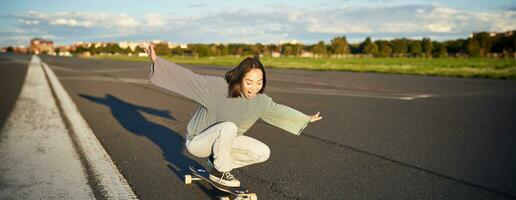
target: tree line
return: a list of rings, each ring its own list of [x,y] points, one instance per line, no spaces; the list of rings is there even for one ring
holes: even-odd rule
[[[245,56],[252,55],[270,55],[316,57],[353,57],[357,56],[378,57],[515,57],[516,41],[516,31],[511,31],[502,33],[490,33],[486,32],[474,33],[470,38],[444,41],[443,42],[433,41],[429,38],[424,38],[420,40],[414,39],[401,38],[390,40],[379,40],[373,41],[369,36],[362,42],[355,44],[350,44],[347,40],[345,36],[339,36],[334,38],[328,43],[321,41],[315,44],[304,45],[299,43],[295,44],[288,43],[284,44],[244,44],[240,43],[222,44],[188,44],[187,48],[179,48],[181,47],[169,48],[168,43],[162,43],[156,44],[155,48],[157,55],[164,55],[168,56],[172,55],[201,57],[214,56],[237,55]],[[145,52],[139,46],[133,51],[128,48],[124,49],[115,43],[110,43],[102,47],[95,47],[93,44],[90,48],[82,47],[77,48],[71,53],[81,53],[87,51],[94,55],[102,53],[121,54],[138,53]]]

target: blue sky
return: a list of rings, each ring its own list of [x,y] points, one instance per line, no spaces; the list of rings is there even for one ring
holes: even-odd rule
[[[0,46],[15,45],[27,45],[31,37],[41,37],[53,40],[58,45],[69,44],[79,41],[125,41],[168,40],[174,43],[234,43],[238,42],[253,43],[275,43],[279,41],[295,40],[309,44],[323,40],[327,42],[336,36],[346,35],[350,42],[361,42],[369,35],[374,39],[388,39],[404,37],[411,38],[429,37],[435,40],[444,40],[467,37],[469,33],[483,31],[506,31],[516,29],[516,0],[481,0],[477,1],[457,0],[324,0],[317,1],[295,0],[288,1],[274,0],[251,1],[239,0],[210,1],[206,0],[176,1],[127,1],[105,0],[101,1],[27,0],[3,0],[0,9]]]

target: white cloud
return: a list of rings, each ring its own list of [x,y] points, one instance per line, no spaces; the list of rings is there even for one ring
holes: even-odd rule
[[[453,29],[453,25],[449,23],[445,22],[436,22],[434,23],[426,24],[426,30],[433,33],[444,33],[451,32]]]
[[[155,14],[146,14],[145,17],[145,24],[148,26],[161,26],[166,25],[168,20],[166,16]]]
[[[58,18],[60,19],[51,20],[49,23],[52,25],[60,25],[77,26],[81,26],[88,27],[92,25],[90,23],[82,25],[84,24],[80,23],[82,24],[78,24],[78,21],[74,19],[68,19]]]
[[[71,12],[60,12],[47,14],[34,11],[30,11],[25,14],[15,15],[20,20],[24,22],[28,25],[32,24],[27,22],[42,22],[39,24],[47,24],[53,26],[60,26],[83,27],[95,27],[118,28],[132,28],[137,27],[141,23],[136,19],[126,14],[89,13]]]
[[[28,20],[20,19],[17,21],[23,24],[30,25],[37,24],[40,22],[36,20]]]

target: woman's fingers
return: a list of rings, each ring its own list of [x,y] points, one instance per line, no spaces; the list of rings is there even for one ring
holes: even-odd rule
[[[145,42],[144,43],[140,43],[139,45],[149,57],[153,62],[156,60],[156,56],[154,52],[154,48],[152,44]]]
[[[151,52],[150,46],[152,46],[148,43],[140,43],[139,46],[143,49],[146,54],[150,56],[150,50]]]
[[[318,116],[320,115],[320,112],[319,112],[314,115],[310,116],[310,122],[314,122],[322,119],[322,116]]]

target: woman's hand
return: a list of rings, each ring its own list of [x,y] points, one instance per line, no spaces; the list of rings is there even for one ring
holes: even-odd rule
[[[145,52],[149,57],[152,61],[154,64],[155,62],[157,57],[155,52],[154,50],[154,46],[152,44],[146,43],[141,43],[143,44],[139,44],[141,45],[139,46],[143,48]]]
[[[319,112],[314,115],[309,115],[310,119],[310,122],[314,122],[322,119],[322,116],[319,116],[320,113]]]

